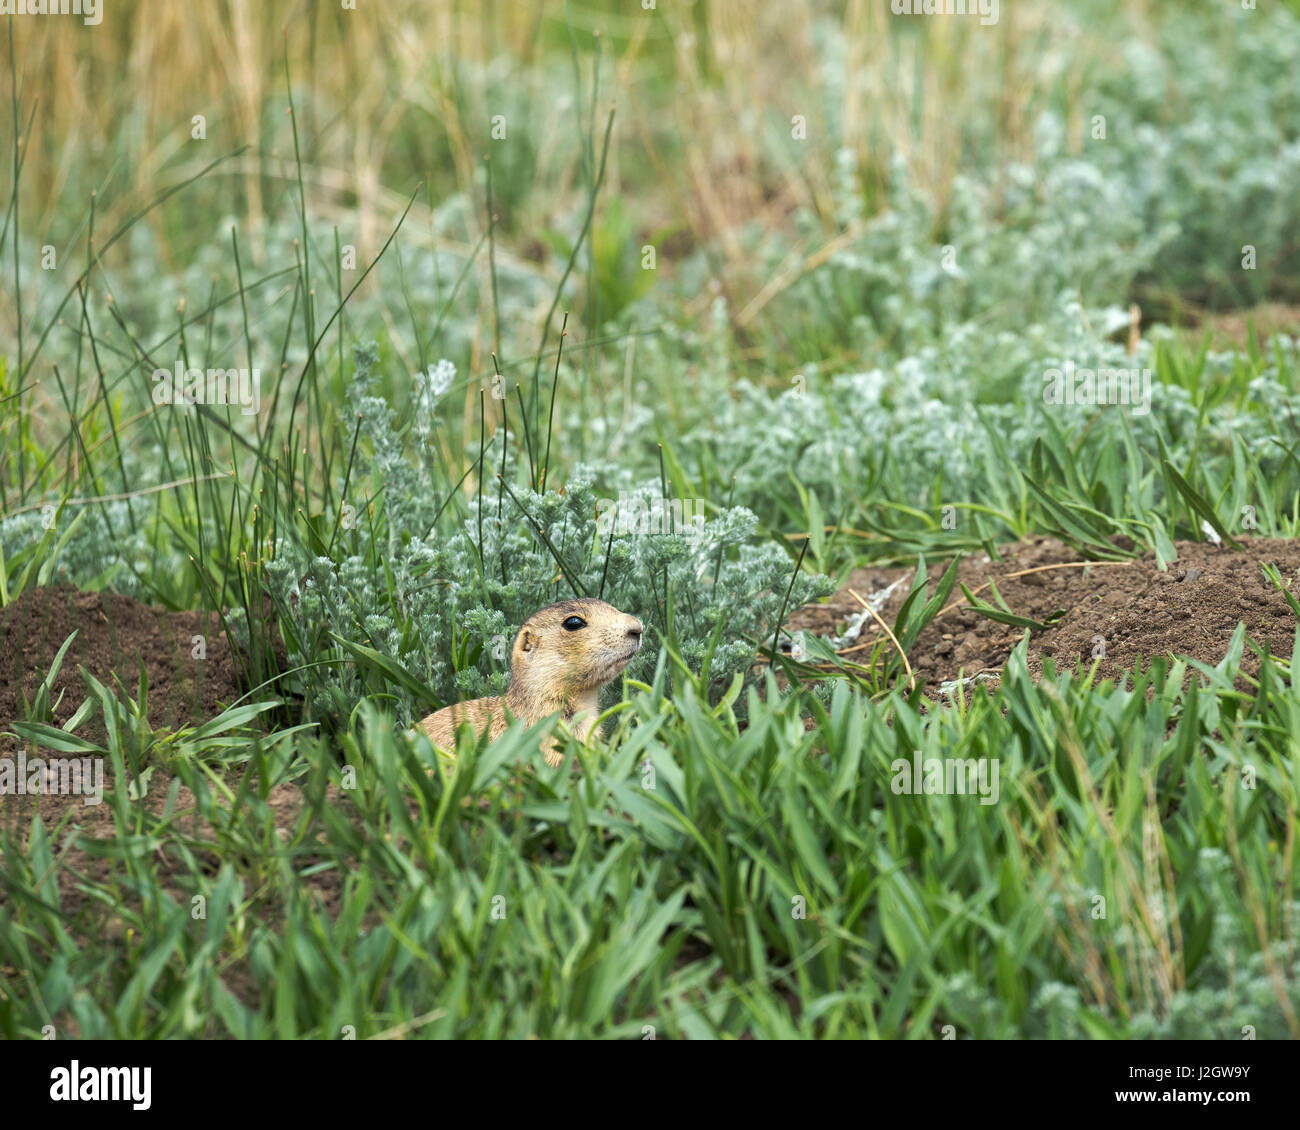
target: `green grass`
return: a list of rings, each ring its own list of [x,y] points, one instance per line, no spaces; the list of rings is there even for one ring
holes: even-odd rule
[[[450,769],[366,703],[336,748],[292,733],[235,742],[214,732],[250,719],[229,719],[180,742],[166,764],[175,776],[160,814],[125,801],[123,757],[111,743],[113,835],[96,848],[108,876],[76,881],[87,902],[75,916],[61,911],[54,881],[74,828],[34,825],[26,854],[9,831],[3,962],[20,971],[0,1018],[10,1039],[72,1022],[84,1037],[336,1037],[401,1031],[443,1037],[564,1037],[717,1036],[934,1038],[950,1023],[962,1037],[1238,1036],[1248,1024],[1263,1038],[1293,1035],[1295,958],[1280,942],[1295,908],[1279,901],[1295,831],[1294,740],[1300,714],[1290,661],[1267,658],[1250,692],[1233,691],[1228,663],[1207,674],[1209,690],[1181,690],[1183,665],[1158,666],[1126,690],[1052,675],[1035,685],[1017,657],[1001,690],[960,707],[926,714],[894,694],[873,707],[843,683],[825,706],[803,695],[752,699],[744,727],[728,703],[710,706],[687,677],[671,702],[658,685],[630,688],[610,757],[583,754],[584,774],[511,769],[529,737],[513,731],[489,749],[467,749]],[[995,758],[1000,766],[996,805],[974,796],[899,796],[890,783],[916,750],[925,758]],[[302,793],[302,813],[281,838],[267,794],[288,782]],[[86,928],[109,921],[117,944],[76,944]],[[328,879],[336,900],[327,912],[311,893],[308,878]],[[124,710],[100,692],[94,713]]]

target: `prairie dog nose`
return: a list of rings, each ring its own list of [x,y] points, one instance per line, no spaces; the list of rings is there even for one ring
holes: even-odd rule
[[[640,620],[633,617],[628,617],[627,630],[627,635],[635,640],[638,646],[640,645],[643,633],[643,626]]]

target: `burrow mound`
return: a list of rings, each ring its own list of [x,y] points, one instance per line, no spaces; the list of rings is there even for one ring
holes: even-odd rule
[[[71,717],[89,693],[77,670],[81,665],[110,689],[116,689],[115,675],[133,700],[136,696],[142,663],[147,676],[147,714],[152,727],[173,729],[212,718],[243,693],[220,621],[214,613],[191,611],[172,612],[111,593],[87,593],[68,586],[31,589],[0,611],[0,731],[25,714],[23,700],[32,701],[66,638],[77,632],[50,690],[55,722],[61,724]],[[13,740],[0,736],[0,749]]]
[[[983,553],[969,555],[959,565],[959,580],[981,599],[994,604],[990,580],[1014,613],[1041,622],[1063,609],[1066,614],[1045,631],[1032,633],[1028,653],[1030,672],[1038,674],[1046,657],[1068,671],[1103,650],[1099,677],[1115,678],[1154,657],[1185,656],[1213,665],[1221,661],[1239,622],[1255,641],[1287,657],[1293,648],[1297,617],[1261,570],[1263,564],[1275,565],[1286,582],[1295,582],[1300,570],[1300,540],[1248,539],[1240,552],[1199,542],[1176,542],[1178,559],[1162,572],[1151,555],[1120,562],[1086,562],[1075,550],[1052,538],[1036,535],[1001,548],[996,562]],[[209,612],[170,612],[113,593],[89,593],[61,586],[30,590],[0,612],[0,730],[23,713],[23,695],[31,701],[67,636],[77,633],[51,689],[56,723],[67,721],[86,696],[78,665],[111,687],[116,675],[134,698],[142,662],[148,677],[148,713],[151,726],[174,728],[213,717],[243,693],[218,617]],[[957,677],[999,673],[1024,631],[973,612],[957,587],[946,606],[924,630],[908,654],[914,671],[933,687]],[[893,588],[876,610],[891,626],[912,584],[914,567],[869,567],[853,571],[842,588],[824,603],[806,606],[789,615],[786,628],[834,639],[864,613],[850,590],[867,600]],[[849,659],[866,660],[883,633],[869,616],[856,636],[837,649]],[[948,563],[928,562],[930,594]],[[1258,658],[1247,648],[1240,670],[1251,675],[1258,669]],[[194,657],[197,636],[204,638],[205,658]],[[0,750],[13,742],[0,735]]]
[[[1102,651],[1098,678],[1117,678],[1155,657],[1184,656],[1213,665],[1223,660],[1233,631],[1242,622],[1253,640],[1288,658],[1293,650],[1297,620],[1286,600],[1262,572],[1262,564],[1275,564],[1285,582],[1300,590],[1300,540],[1250,539],[1237,551],[1197,542],[1176,542],[1177,560],[1161,572],[1153,554],[1119,563],[1083,561],[1079,552],[1052,538],[1036,536],[1002,548],[997,562],[984,553],[969,555],[959,564],[958,577],[979,599],[997,605],[987,582],[992,580],[1013,613],[1043,623],[1061,609],[1066,614],[1045,631],[1032,633],[1028,651],[1030,672],[1039,675],[1045,657],[1054,661],[1058,670],[1073,670],[1079,662],[1088,668]],[[908,655],[914,671],[933,688],[958,677],[1000,672],[1024,631],[973,612],[958,586],[946,606],[920,635]],[[865,599],[896,586],[877,610],[891,628],[914,579],[913,567],[855,569],[842,588],[825,603],[807,606],[788,617],[790,631],[806,630],[827,639],[839,638],[864,611],[850,591]],[[869,615],[856,638],[836,649],[847,658],[864,662],[883,633]],[[948,562],[926,562],[931,595]],[[1239,670],[1254,675],[1259,660],[1247,647]]]

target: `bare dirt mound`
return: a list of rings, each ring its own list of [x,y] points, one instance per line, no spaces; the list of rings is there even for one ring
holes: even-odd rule
[[[65,640],[74,632],[78,632],[51,687],[51,702],[63,696],[53,712],[57,723],[66,722],[88,695],[77,666],[84,665],[100,682],[113,689],[115,674],[134,700],[142,663],[148,676],[148,714],[151,726],[172,728],[213,717],[242,694],[229,648],[218,618],[212,613],[165,611],[113,593],[86,593],[67,586],[29,590],[0,612],[0,730],[24,714],[23,698],[31,702]]]
[[[1185,656],[1211,664],[1221,662],[1237,624],[1244,623],[1250,638],[1289,658],[1293,648],[1297,620],[1286,601],[1262,573],[1261,564],[1273,564],[1299,590],[1300,540],[1250,539],[1241,552],[1197,542],[1176,542],[1178,559],[1162,572],[1151,555],[1119,563],[1083,561],[1077,551],[1049,537],[1030,537],[1000,550],[1001,560],[992,562],[985,553],[968,556],[959,567],[959,579],[980,599],[996,605],[988,583],[991,579],[1014,614],[1043,622],[1062,609],[1066,614],[1045,631],[1032,633],[1029,648],[1030,671],[1038,673],[1046,656],[1062,671],[1093,664],[1094,654],[1100,655],[1099,678],[1115,678],[1154,657]],[[1024,632],[973,612],[958,587],[946,606],[922,633],[908,655],[913,668],[930,686],[981,672],[998,673]],[[866,599],[901,580],[878,612],[891,626],[910,588],[914,571],[909,568],[867,568],[854,571],[843,588],[825,603],[799,609],[787,622],[791,631],[803,629],[827,638],[838,637],[863,610],[848,590]],[[869,618],[856,639],[837,649],[849,659],[864,660],[883,633]],[[927,562],[930,593],[948,562]],[[1248,649],[1240,670],[1253,675],[1259,661]]]

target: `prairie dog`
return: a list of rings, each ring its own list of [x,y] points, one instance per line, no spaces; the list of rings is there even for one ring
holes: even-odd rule
[[[422,719],[418,725],[437,746],[454,752],[456,727],[467,721],[478,734],[487,728],[493,741],[508,725],[506,710],[529,726],[558,711],[579,739],[585,742],[599,714],[598,691],[624,670],[641,646],[643,623],[603,601],[588,597],[557,602],[534,613],[522,624],[512,647],[509,685],[505,695],[481,698],[448,706]],[[563,760],[562,754],[542,743],[547,765],[558,766]]]

